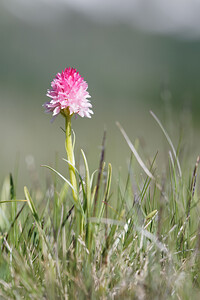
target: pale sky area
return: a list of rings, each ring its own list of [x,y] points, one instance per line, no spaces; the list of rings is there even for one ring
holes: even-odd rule
[[[2,0],[2,2],[9,11],[16,16],[30,22],[47,20],[52,18],[58,16],[65,6],[67,13],[67,8],[70,8],[89,17],[99,22],[121,22],[147,31],[170,34],[176,34],[185,37],[193,37],[200,38],[200,0],[170,0],[166,1],[162,0],[55,0]]]

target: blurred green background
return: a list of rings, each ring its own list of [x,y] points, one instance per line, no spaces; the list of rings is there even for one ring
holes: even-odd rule
[[[107,145],[106,160],[112,162],[117,170],[126,166],[129,150],[114,122],[119,121],[125,129],[133,141],[138,137],[147,156],[153,157],[157,150],[162,153],[169,150],[160,130],[150,115],[148,110],[154,110],[173,137],[176,147],[180,133],[188,134],[185,144],[189,144],[193,151],[192,155],[195,159],[198,152],[198,140],[200,99],[200,39],[198,17],[198,11],[193,7],[192,12],[197,14],[189,16],[194,23],[178,25],[166,16],[162,24],[162,12],[154,5],[154,16],[148,9],[145,5],[136,7],[136,1],[125,0],[123,8],[122,2],[88,1],[57,1],[42,1],[2,0],[0,4],[0,101],[1,105],[0,130],[0,183],[8,173],[17,169],[20,195],[22,185],[30,183],[30,171],[34,166],[40,177],[44,179],[48,172],[40,168],[41,164],[55,165],[56,156],[58,159],[58,170],[64,170],[61,158],[65,156],[63,131],[59,128],[65,126],[62,117],[58,117],[52,125],[50,122],[51,116],[45,114],[42,105],[48,99],[45,95],[55,74],[68,66],[75,67],[88,83],[94,112],[92,119],[73,119],[73,127],[76,133],[77,162],[80,156],[80,146],[85,151],[92,169],[97,167],[104,128],[107,128]],[[163,26],[169,23],[172,27]]]

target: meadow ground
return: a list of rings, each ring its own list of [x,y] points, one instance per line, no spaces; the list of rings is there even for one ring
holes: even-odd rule
[[[142,144],[137,139],[133,144],[120,124],[117,124],[130,152],[127,171],[113,175],[112,165],[105,162],[106,146],[105,147],[106,133],[102,142],[100,158],[96,161],[97,169],[93,174],[89,168],[85,153],[81,151],[82,159],[77,168],[76,173],[79,189],[79,196],[77,202],[73,199],[71,189],[68,183],[68,178],[59,173],[59,169],[51,167],[45,185],[41,183],[32,169],[32,186],[24,189],[24,197],[20,199],[16,193],[16,177],[12,174],[6,177],[1,188],[0,221],[0,295],[1,299],[199,299],[200,295],[200,239],[198,171],[199,157],[191,163],[187,147],[180,141],[175,149],[168,134],[156,116],[152,115],[168,144],[169,150],[161,161],[157,162],[157,152],[153,158],[144,156]],[[63,163],[67,170],[67,162],[63,160]]]

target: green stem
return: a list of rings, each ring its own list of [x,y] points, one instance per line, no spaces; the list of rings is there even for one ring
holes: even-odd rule
[[[80,209],[81,209],[78,197],[78,192],[76,176],[75,171],[75,164],[74,151],[72,142],[72,138],[71,121],[72,115],[69,114],[69,111],[65,110],[64,113],[65,118],[66,122],[66,128],[65,126],[66,132],[66,137],[65,146],[69,163],[68,166],[69,166],[69,170],[70,180],[73,187],[72,193],[75,204],[75,213],[77,224],[77,232],[76,230],[77,238],[80,234],[82,237],[83,233],[83,220]],[[79,247],[78,240],[76,240],[76,245],[75,247],[77,252],[79,252]]]
[[[71,119],[72,115],[65,115],[66,125],[66,137],[65,146],[67,154],[68,160],[70,162],[69,166],[69,170],[70,180],[72,185],[74,189],[72,192],[75,203],[79,202],[78,201],[77,183],[76,179],[75,168],[75,161],[73,148],[72,141],[71,123]]]

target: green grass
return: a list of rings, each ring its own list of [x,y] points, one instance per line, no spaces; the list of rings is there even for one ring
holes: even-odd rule
[[[156,120],[172,148],[169,154],[167,167],[163,160],[162,174],[158,174],[156,156],[151,160],[141,161],[142,147],[137,143],[133,144],[121,126],[118,124],[131,152],[126,178],[117,177],[112,175],[112,165],[104,162],[105,146],[105,134],[103,140],[100,160],[94,173],[90,172],[87,160],[82,150],[83,162],[76,171],[79,184],[79,195],[78,204],[73,201],[71,189],[66,178],[61,177],[58,170],[52,172],[52,181],[47,183],[45,187],[29,190],[26,186],[24,190],[25,198],[19,201],[16,194],[15,182],[12,175],[6,177],[1,190],[0,217],[0,299],[200,299],[200,258],[199,254],[200,244],[199,199],[198,190],[196,183],[199,159],[192,165],[188,165],[188,157],[179,161],[179,148],[175,150],[170,138],[158,119]],[[138,162],[141,168],[138,173]]]

